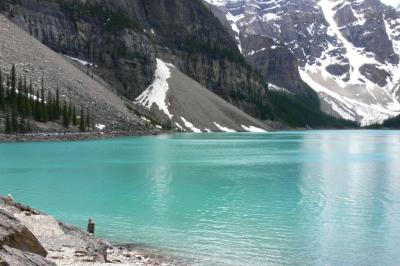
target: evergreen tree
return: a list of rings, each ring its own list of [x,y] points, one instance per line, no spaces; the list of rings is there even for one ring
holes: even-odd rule
[[[10,90],[10,94],[11,102],[15,100],[16,94],[16,75],[15,64],[14,64],[11,69],[10,79],[9,83],[10,82],[9,86]]]
[[[5,98],[5,94],[3,82],[2,73],[0,69],[0,110],[5,110],[6,105]]]
[[[69,121],[69,117],[67,104],[65,100],[64,102],[62,111],[63,115],[63,124],[65,128],[68,128],[70,123]]]
[[[29,91],[28,93],[29,99],[28,103],[29,109],[29,116],[33,116],[34,114],[34,93],[33,89],[32,80],[30,80],[29,88],[28,91]]]
[[[22,133],[26,133],[26,123],[24,118],[23,117],[18,125],[18,132]]]
[[[84,112],[83,107],[81,107],[80,116],[80,130],[81,132],[85,132],[86,126],[85,128],[85,123]]]
[[[9,90],[10,86],[9,77],[7,74],[6,78],[6,82],[5,93],[6,101],[9,100],[10,92],[10,88]]]
[[[72,122],[73,126],[77,126],[77,121],[76,110],[75,105],[73,105],[72,118]]]
[[[34,104],[33,109],[34,118],[36,121],[40,121],[41,119],[41,111],[40,104],[39,99],[40,101],[39,93],[40,92],[36,91],[36,96],[33,106]]]
[[[86,129],[89,130],[90,130],[91,124],[89,109],[90,108],[87,108],[86,121]]]
[[[10,134],[12,131],[11,126],[10,115],[7,111],[6,116],[5,132],[6,134]]]
[[[53,102],[51,92],[48,92],[47,97],[46,104],[47,102],[46,107],[46,108],[48,115],[49,122],[50,121],[54,121],[53,104]]]
[[[18,123],[17,112],[15,108],[12,108],[11,113],[11,132],[13,133],[17,133],[18,127]]]
[[[20,76],[18,79],[18,85],[17,90],[18,92],[16,96],[17,98],[17,109],[19,113],[23,113],[22,107],[23,103],[23,89],[22,80]]]
[[[60,117],[60,94],[58,86],[56,92],[55,106],[54,111],[55,111],[55,115],[57,118],[58,120]]]
[[[42,117],[41,115],[41,120],[46,123],[47,121],[48,123],[48,111],[46,107],[45,97],[44,84],[44,80],[42,76],[41,83],[41,106],[40,104],[41,111]]]
[[[73,115],[72,104],[70,100],[68,108],[68,125],[70,125],[73,119],[72,117]]]
[[[30,120],[27,121],[26,132],[32,132],[32,128]]]
[[[80,127],[81,131],[89,130],[91,126],[91,118],[88,108],[85,114],[83,107],[81,109],[81,116],[78,121],[77,112],[75,106],[71,101],[60,103],[60,92],[58,87],[54,98],[50,91],[46,94],[44,86],[44,78],[41,79],[41,86],[38,91],[34,89],[32,81],[27,82],[26,76],[17,75],[16,68],[13,64],[9,75],[4,75],[0,70],[0,111],[5,111],[5,131],[8,133],[23,133],[32,131],[31,120],[40,121],[45,123],[49,121],[56,121],[61,122],[67,129],[72,124]],[[5,85],[3,80],[6,80]]]

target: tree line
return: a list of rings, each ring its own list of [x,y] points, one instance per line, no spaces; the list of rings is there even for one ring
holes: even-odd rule
[[[80,131],[84,132],[92,129],[91,117],[88,109],[82,107],[78,111],[75,105],[71,101],[61,100],[59,88],[56,89],[54,96],[50,90],[46,91],[44,87],[44,78],[41,79],[41,85],[39,89],[35,89],[31,81],[27,81],[26,77],[17,76],[15,65],[13,65],[9,75],[3,74],[0,69],[0,112],[5,113],[4,125],[6,134],[25,133],[32,132],[32,121],[36,121],[44,123],[50,122],[55,122],[62,125],[66,128],[72,126],[79,127]],[[79,111],[79,115],[76,113]]]

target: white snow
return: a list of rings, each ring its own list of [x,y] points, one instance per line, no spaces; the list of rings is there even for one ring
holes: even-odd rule
[[[155,73],[155,79],[151,85],[138,97],[136,98],[136,102],[144,106],[150,110],[154,103],[159,109],[159,110],[164,112],[170,119],[174,116],[168,110],[169,103],[167,101],[167,93],[169,89],[168,79],[172,76],[169,68],[175,66],[168,64],[157,58],[157,67]]]
[[[102,124],[96,124],[95,127],[100,130],[106,129],[105,128],[106,126]]]
[[[186,131],[185,130],[179,123],[175,122],[176,127],[182,131]]]
[[[191,122],[187,121],[184,117],[181,117],[181,119],[184,123],[184,126],[192,131],[192,132],[197,133],[202,133],[202,131],[194,126]]]
[[[356,48],[352,43],[347,40],[341,32],[334,18],[335,14],[335,8],[337,7],[338,3],[327,0],[320,0],[319,4],[322,10],[326,20],[328,23],[330,28],[346,49],[346,58],[348,58],[350,62],[351,67],[350,78],[350,82],[355,83],[360,83],[360,79],[362,80],[366,78],[360,73],[360,68],[365,64],[379,64],[374,58],[366,56],[361,49]]]
[[[225,0],[204,0],[207,2],[213,5],[220,6],[225,5],[227,1]]]
[[[380,122],[390,117],[398,115],[400,111],[395,103],[392,103],[393,106],[384,106],[378,102],[372,104],[368,104],[361,99],[354,97],[342,95],[335,91],[329,88],[327,88],[315,81],[308,72],[303,69],[299,69],[302,80],[315,90],[323,100],[327,102],[337,114],[346,119],[353,120],[353,121],[358,119],[362,125],[367,125]],[[388,107],[394,108],[392,110]]]
[[[244,15],[237,16],[233,16],[229,11],[226,15],[226,17],[227,21],[231,22],[231,26],[232,30],[236,33],[235,36],[235,38],[238,44],[238,48],[241,53],[242,53],[242,49],[240,37],[240,30],[237,24],[238,21],[244,17]]]
[[[263,133],[267,132],[267,131],[260,128],[258,128],[254,126],[248,126],[242,125],[241,127],[246,131],[250,132],[259,133]]]
[[[145,121],[147,122],[151,122],[149,119],[143,116],[140,117],[140,118]]]
[[[278,91],[290,94],[294,94],[292,92],[285,88],[283,88],[272,83],[269,83],[268,89],[269,88],[271,90]]]
[[[381,2],[387,5],[393,6],[394,8],[398,8],[400,5],[400,0],[381,0]]]
[[[232,133],[237,131],[234,131],[236,130],[230,129],[228,128],[220,125],[216,122],[213,122],[216,127],[220,130],[224,132]]]
[[[263,15],[263,21],[277,20],[281,18],[277,15],[273,13],[267,13]]]
[[[250,56],[255,54],[266,50],[266,48],[262,48],[256,51],[253,50],[248,53],[249,57]],[[276,47],[275,45],[275,47],[274,50]],[[272,50],[272,47],[271,48]]]
[[[87,65],[91,66],[95,65],[94,64],[81,59],[72,57],[67,55],[65,55],[66,57],[72,60],[76,61],[85,66]]]

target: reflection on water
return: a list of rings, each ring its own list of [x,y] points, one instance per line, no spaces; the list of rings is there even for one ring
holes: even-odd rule
[[[65,221],[84,227],[88,217],[95,217],[100,235],[119,241],[137,242],[160,248],[201,265],[400,265],[398,255],[400,244],[400,133],[396,131],[313,131],[258,134],[193,134],[64,143],[0,144],[0,193],[13,193],[17,199],[44,210]]]
[[[380,265],[398,252],[400,232],[399,227],[399,220],[393,221],[394,217],[399,217],[400,206],[398,185],[400,181],[400,134],[391,134],[382,136],[369,133],[350,132],[346,134],[332,135],[327,134],[317,135],[305,135],[302,149],[306,154],[314,153],[320,156],[311,163],[304,163],[301,175],[302,181],[300,185],[303,196],[301,203],[302,208],[311,221],[307,221],[308,232],[316,242],[312,248],[317,251],[318,263],[325,264],[340,265],[348,262],[350,258],[356,256],[358,263],[369,265]],[[394,262],[387,265],[397,265]],[[387,204],[389,198],[393,199]],[[316,137],[319,141],[315,142]]]

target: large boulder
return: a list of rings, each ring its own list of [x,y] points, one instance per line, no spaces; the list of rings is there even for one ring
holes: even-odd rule
[[[6,246],[3,246],[3,248],[0,252],[0,265],[3,266],[26,266],[30,265],[35,266],[55,266],[56,264],[52,262],[49,261],[43,257],[36,254],[31,253],[22,251],[17,249]]]
[[[5,246],[17,249],[22,251],[36,254],[44,257],[48,254],[36,237],[12,215],[4,210],[0,209],[0,250],[5,248]]]

